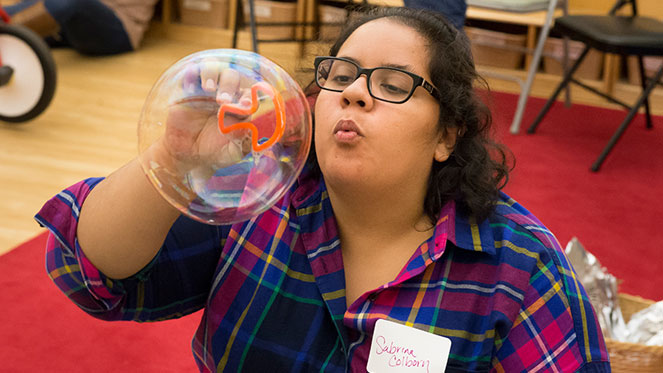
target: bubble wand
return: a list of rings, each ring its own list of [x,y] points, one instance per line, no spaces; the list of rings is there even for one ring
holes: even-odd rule
[[[243,129],[251,130],[252,135],[252,147],[254,151],[258,152],[266,149],[281,139],[285,129],[285,109],[283,99],[280,93],[275,91],[270,84],[263,82],[257,82],[251,88],[251,107],[247,108],[239,104],[235,104],[225,103],[221,105],[218,115],[218,125],[219,129],[222,133],[227,134],[234,130]],[[269,139],[259,144],[259,130],[251,121],[240,122],[227,126],[225,125],[224,118],[226,112],[232,113],[241,116],[248,116],[257,112],[259,104],[258,95],[259,91],[265,94],[271,98],[274,104],[274,108],[276,124],[274,131]]]

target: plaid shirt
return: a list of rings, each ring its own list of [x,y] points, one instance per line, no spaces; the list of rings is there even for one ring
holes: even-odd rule
[[[106,278],[86,258],[76,240],[77,215],[86,196],[100,179],[89,179],[68,188],[46,203],[35,219],[51,231],[46,254],[47,269],[55,284],[81,308],[93,316],[107,320],[155,321],[182,316],[206,308],[191,346],[200,371],[237,371],[260,372],[304,371],[365,372],[375,321],[384,318],[450,338],[452,344],[446,372],[521,371],[570,372],[610,372],[605,343],[588,298],[556,239],[535,217],[507,195],[502,195],[496,210],[489,219],[479,224],[456,210],[454,202],[445,205],[430,239],[413,249],[412,256],[394,280],[362,296],[346,308],[343,262],[336,223],[324,182],[308,179],[294,186],[288,194],[271,209],[254,219],[231,226],[207,226],[182,217],[174,224],[159,254],[147,267],[129,279],[119,281]]]

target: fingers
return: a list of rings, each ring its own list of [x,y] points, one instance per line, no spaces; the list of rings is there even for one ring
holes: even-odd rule
[[[232,102],[234,101],[234,99],[239,92],[240,84],[240,75],[238,71],[232,68],[228,68],[221,71],[219,78],[217,94],[217,100],[220,104]]]
[[[198,65],[194,64],[189,64],[186,68],[184,72],[184,76],[182,82],[182,88],[186,93],[191,94],[195,92],[200,86],[200,71]]]
[[[231,103],[239,103],[243,106],[251,107],[251,95],[250,88],[246,88],[251,85],[246,76],[242,76],[238,70],[232,67],[229,63],[209,59],[201,62],[198,66],[199,76],[199,80],[193,82],[198,84],[205,92],[216,93],[216,100],[218,104]]]
[[[207,59],[200,63],[200,81],[202,89],[207,92],[217,92],[217,101],[230,102],[239,95],[241,78],[239,72],[231,67],[227,62],[216,61]]]
[[[200,65],[200,79],[201,87],[204,91],[209,92],[216,92],[219,81],[219,78],[222,72],[227,69],[227,64],[222,63],[218,61],[209,59],[201,61]]]
[[[251,90],[247,88],[241,90],[241,94],[240,97],[239,102],[242,106],[249,107],[252,105]]]

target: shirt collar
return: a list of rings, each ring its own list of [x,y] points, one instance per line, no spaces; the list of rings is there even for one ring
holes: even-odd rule
[[[292,197],[292,204],[295,209],[298,209],[319,203],[321,199],[321,195],[322,191],[327,189],[321,177],[319,178],[313,177],[310,173],[310,166],[306,164],[297,181]]]
[[[454,230],[454,234],[449,240],[456,246],[463,249],[480,252],[485,252],[491,255],[496,254],[494,243],[493,231],[490,225],[489,219],[486,219],[480,223],[477,223],[476,219],[473,215],[468,215],[460,210],[455,210],[456,214],[454,221],[455,225]]]

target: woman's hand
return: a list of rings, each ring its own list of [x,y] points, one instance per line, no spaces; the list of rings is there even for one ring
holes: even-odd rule
[[[116,171],[96,186],[85,200],[80,215],[78,229],[78,239],[86,255],[98,269],[111,278],[125,278],[136,273],[154,258],[180,212],[164,199],[162,192],[177,200],[175,205],[187,206],[195,197],[194,185],[201,185],[219,169],[240,160],[246,153],[243,145],[247,136],[241,131],[234,131],[226,135],[222,134],[218,125],[218,115],[220,104],[232,103],[250,106],[249,90],[243,88],[241,74],[236,70],[217,62],[207,62],[190,66],[182,88],[184,94],[178,93],[180,98],[169,107],[165,122],[165,134],[138,158]],[[160,193],[146,177],[142,166],[148,165],[149,173],[161,182]],[[229,122],[242,120],[227,115],[224,119]]]
[[[165,134],[158,147],[157,153],[160,163],[174,168],[179,174],[195,169],[213,173],[217,169],[236,163],[247,154],[250,143],[250,134],[245,131],[236,131],[224,135],[219,129],[218,120],[219,106],[228,103],[237,103],[247,107],[251,106],[250,90],[242,86],[244,82],[239,72],[226,64],[214,61],[205,61],[189,67],[185,74],[183,85],[184,97],[171,105],[167,116]],[[227,116],[223,119],[229,124],[240,121],[242,118]]]

